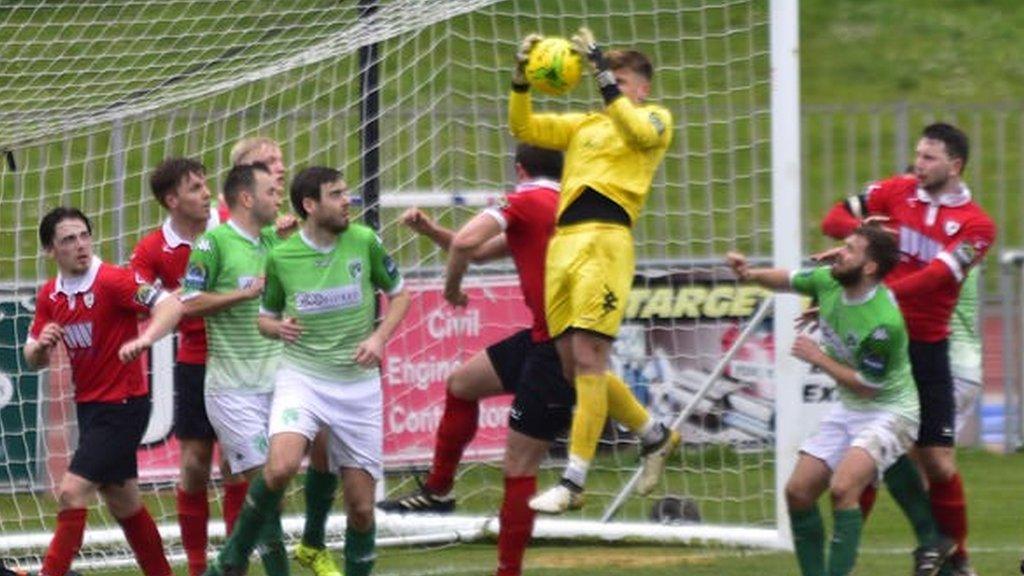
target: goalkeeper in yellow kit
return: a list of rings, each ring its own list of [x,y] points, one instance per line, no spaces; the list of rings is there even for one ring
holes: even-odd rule
[[[560,483],[530,500],[530,507],[538,512],[557,513],[582,506],[584,482],[608,413],[607,374],[611,347],[620,326],[634,274],[634,250],[631,229],[645,201],[653,176],[671,140],[672,118],[664,107],[643,103],[650,91],[653,66],[646,56],[635,50],[601,52],[589,30],[582,27],[572,39],[574,49],[590,62],[605,103],[604,110],[586,113],[534,114],[525,72],[529,52],[540,37],[534,34],[524,39],[518,51],[509,106],[509,122],[512,135],[527,144],[566,151],[555,233],[548,247],[545,274],[545,304],[547,321],[567,377],[575,383],[577,399],[570,436],[570,459]],[[641,436],[651,447],[644,455],[644,471],[637,489],[644,494],[654,488],[669,453],[679,443],[679,435],[648,419]]]

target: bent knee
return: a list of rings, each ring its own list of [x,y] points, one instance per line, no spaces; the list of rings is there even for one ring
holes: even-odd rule
[[[374,524],[374,506],[372,502],[355,502],[357,503],[346,504],[347,522],[355,529],[359,531],[368,531]]]
[[[816,499],[812,497],[810,487],[804,483],[791,481],[786,484],[785,491],[785,495],[788,507],[792,510],[803,510],[811,508],[815,503]]]

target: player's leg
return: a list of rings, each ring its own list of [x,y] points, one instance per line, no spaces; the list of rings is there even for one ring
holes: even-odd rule
[[[55,530],[44,557],[41,574],[65,574],[68,570],[82,544],[87,516],[88,507],[95,497],[98,488],[96,484],[70,470],[61,478],[57,494],[59,508]]]
[[[136,479],[132,479],[102,485],[99,490],[111,514],[118,522],[138,562],[142,573],[148,576],[170,576],[172,572],[165,555],[160,534],[154,521],[143,503]]]
[[[275,437],[268,439],[268,419],[271,433],[275,432],[273,411],[281,397],[295,402],[301,400],[289,387],[278,382],[278,391],[284,389],[284,393],[244,394],[238,393],[208,394],[206,398],[207,412],[218,436],[221,447],[233,470],[249,476],[249,489],[233,531],[219,554],[216,562],[208,566],[207,574],[232,573],[245,570],[249,556],[258,541],[265,570],[269,575],[287,572],[287,561],[281,533],[279,504],[289,477],[282,477],[289,472],[294,475],[316,430],[315,424],[307,424],[302,433],[295,433],[284,439]]]
[[[641,444],[641,475],[635,490],[642,495],[648,494],[658,485],[669,457],[678,446],[681,440],[679,433],[654,420],[625,383],[616,375],[609,371],[606,375],[608,399],[608,415],[638,436]]]
[[[955,432],[958,440],[965,434],[970,424],[976,426],[978,400],[982,392],[982,386],[980,382],[974,379],[953,375],[955,404]]]
[[[176,491],[176,505],[182,543],[186,554],[189,576],[198,576],[205,571],[208,538],[209,502],[207,490],[211,472],[214,444],[216,437],[206,415],[204,397],[205,365],[178,362],[174,368],[174,426],[180,449],[179,464],[180,479]]]
[[[325,537],[326,523],[333,504],[338,483],[338,476],[330,470],[327,451],[328,435],[325,430],[319,430],[310,449],[309,462],[304,479],[305,513],[303,535],[294,552],[294,557],[299,564],[310,570],[317,576],[340,576],[341,572],[326,547]]]
[[[566,429],[570,421],[575,395],[573,388],[560,374],[558,356],[549,342],[535,345],[524,360],[524,366],[510,413],[504,465],[504,496],[500,514],[500,530],[498,538],[498,563],[497,576],[517,576],[521,573],[523,557],[533,529],[535,514],[528,503],[536,488],[536,473],[555,437]]]
[[[833,520],[833,532],[828,559],[828,575],[833,576],[845,576],[851,572],[855,563],[860,540],[863,518],[859,503],[859,498],[862,492],[878,475],[878,467],[874,459],[865,449],[853,446],[847,452],[837,467],[831,478],[829,489],[832,498]]]
[[[344,555],[346,576],[368,576],[371,572],[376,558],[375,491],[376,482],[383,478],[383,425],[381,378],[374,376],[363,381],[338,383],[322,382],[317,385],[315,410],[321,420],[330,430],[329,455],[331,469],[340,470],[347,517]]]
[[[955,403],[952,376],[949,361],[948,342],[924,343],[911,341],[909,347],[913,375],[917,384],[921,410],[921,424],[917,442],[917,457],[928,483],[932,512],[940,532],[957,541],[958,549],[951,561],[958,569],[957,574],[971,574],[966,547],[967,525],[966,501],[962,481],[957,469],[955,459]]]
[[[88,478],[99,485],[99,491],[112,515],[118,521],[143,573],[147,576],[170,576],[171,572],[156,525],[142,501],[137,484],[138,471],[137,460],[137,449],[147,427],[151,410],[151,400],[147,397],[130,398],[122,403],[104,405],[94,421],[92,439],[88,442],[101,441],[103,446],[90,447],[92,466],[98,467]],[[103,452],[101,457],[95,452]]]
[[[821,494],[827,489],[831,472],[827,462],[803,452],[799,454],[796,466],[785,487],[786,497],[797,560],[802,576],[826,576],[825,549],[825,529],[817,502]]]

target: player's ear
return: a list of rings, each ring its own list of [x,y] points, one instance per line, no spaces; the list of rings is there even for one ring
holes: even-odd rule
[[[864,273],[872,277],[877,279],[878,265],[875,261],[871,260],[867,260],[864,266]]]
[[[318,204],[317,200],[308,196],[302,197],[302,205],[307,215],[312,213],[317,205]]]

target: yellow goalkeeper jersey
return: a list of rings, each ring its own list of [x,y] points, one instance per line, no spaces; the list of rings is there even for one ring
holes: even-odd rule
[[[509,110],[509,122],[512,135],[520,141],[540,147],[565,151],[564,165],[558,212],[558,217],[573,203],[588,186],[601,193],[622,207],[634,223],[645,202],[655,171],[663,158],[671,140],[672,120],[668,110],[655,104],[635,105],[625,96],[618,97],[601,112],[554,114],[533,114],[529,92],[511,92]]]

